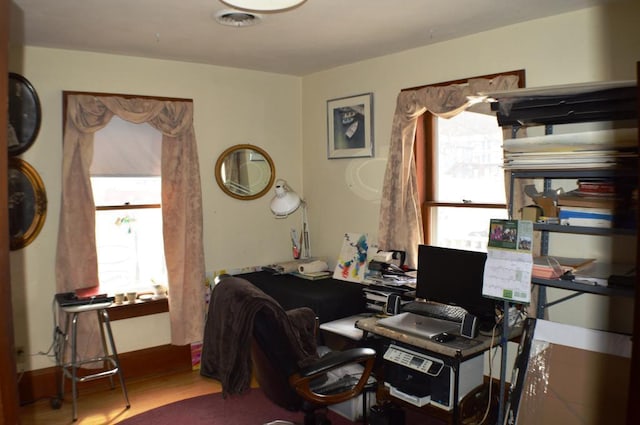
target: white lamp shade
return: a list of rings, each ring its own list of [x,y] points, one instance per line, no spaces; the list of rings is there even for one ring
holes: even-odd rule
[[[275,186],[276,195],[272,200],[270,206],[272,213],[278,217],[285,217],[294,212],[302,203],[300,196],[289,188],[284,180],[277,180]]]
[[[254,12],[274,12],[286,10],[294,8],[305,2],[307,0],[220,0],[225,4],[239,10]]]

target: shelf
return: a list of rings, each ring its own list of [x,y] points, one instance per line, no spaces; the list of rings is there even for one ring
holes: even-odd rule
[[[574,226],[555,224],[534,223],[534,230],[539,231],[547,231],[559,233],[572,234],[597,235],[609,236],[612,235],[636,235],[637,231],[636,229],[610,228],[603,228],[579,226]]]
[[[637,90],[635,82],[622,83],[614,87],[606,86],[600,87],[592,86],[586,91],[542,91],[538,93],[521,89],[500,94],[496,93],[491,95],[498,101],[491,104],[492,110],[497,112],[499,126],[548,125],[601,121],[624,120],[637,120]]]
[[[549,279],[533,278],[532,283],[542,286],[550,287],[575,291],[583,293],[587,293],[611,296],[634,297],[635,292],[633,288],[628,288],[612,287],[586,284],[573,282],[573,281],[557,279]]]
[[[591,169],[575,169],[569,170],[545,169],[510,170],[513,177],[516,178],[542,178],[557,179],[580,178],[610,178],[633,177],[638,176],[638,168],[622,167],[613,167],[615,168]]]

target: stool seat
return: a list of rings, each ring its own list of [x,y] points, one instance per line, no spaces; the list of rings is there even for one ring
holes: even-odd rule
[[[64,306],[60,308],[66,313],[77,313],[87,311],[98,310],[110,307],[112,304],[112,302],[102,302],[104,303],[89,304],[69,306]]]
[[[111,387],[114,388],[113,376],[118,374],[126,404],[126,409],[130,407],[127,391],[111,329],[108,312],[108,308],[113,302],[108,302],[90,303],[78,305],[64,306],[57,305],[65,316],[64,334],[65,342],[60,344],[59,351],[56,355],[58,365],[61,369],[58,399],[52,401],[53,408],[60,408],[64,395],[65,378],[71,380],[72,386],[72,420],[77,421],[77,383],[90,381],[109,377]],[[77,327],[80,315],[92,311],[97,312],[104,355],[94,358],[79,358],[77,351]],[[82,376],[78,376],[78,368],[85,364],[103,362],[104,370]],[[67,337],[71,337],[71,358],[70,362],[65,362],[66,342]],[[71,325],[71,333],[68,332]]]

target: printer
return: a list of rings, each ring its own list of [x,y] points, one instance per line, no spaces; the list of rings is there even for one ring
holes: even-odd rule
[[[394,342],[387,345],[383,355],[385,375],[384,373],[385,385],[392,396],[405,401],[419,407],[429,404],[448,411],[453,410],[454,402],[455,375],[452,367],[439,358],[426,353],[415,347],[410,348],[400,343]],[[459,375],[458,402],[472,390],[483,383],[483,356],[480,355],[461,362]]]

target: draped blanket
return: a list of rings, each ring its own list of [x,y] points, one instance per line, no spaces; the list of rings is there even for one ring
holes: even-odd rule
[[[317,358],[315,334],[315,313],[309,308],[303,307],[285,312],[275,300],[245,279],[228,277],[216,285],[213,291],[205,325],[200,372],[203,376],[221,381],[224,396],[242,393],[249,389],[251,380],[251,344],[254,320],[258,312],[266,310],[281,324],[291,344],[298,366],[302,366]]]

